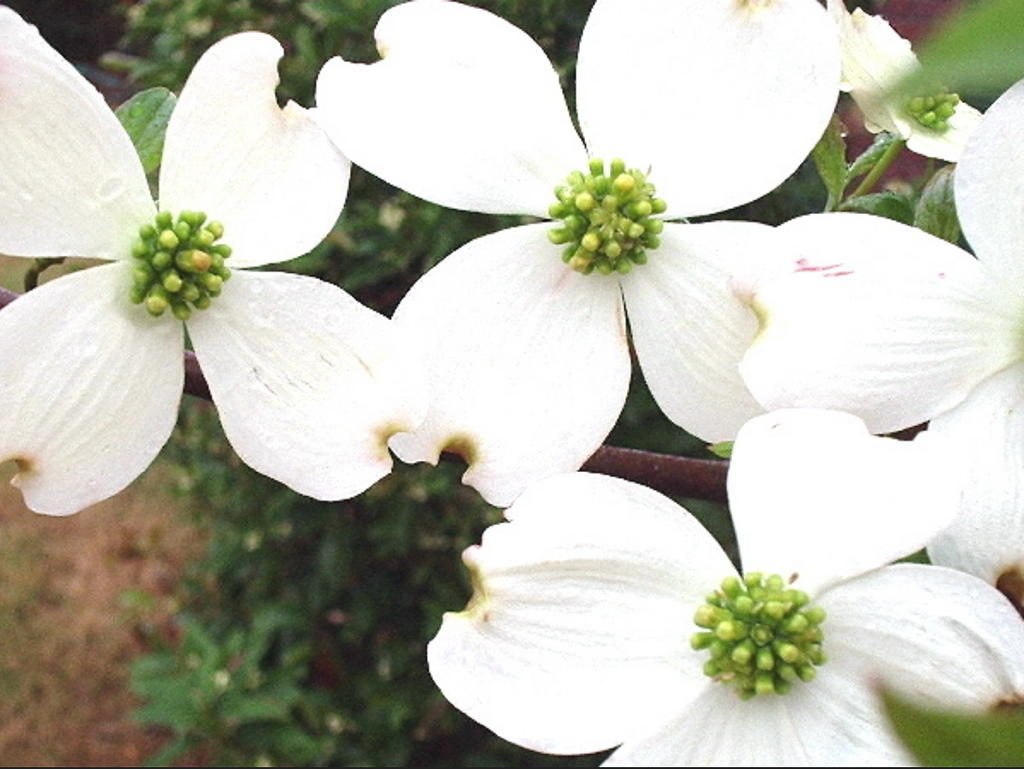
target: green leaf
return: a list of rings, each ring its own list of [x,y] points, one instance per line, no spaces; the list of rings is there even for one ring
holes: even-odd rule
[[[159,681],[165,678],[173,676],[179,672],[178,660],[174,655],[166,653],[153,653],[137,659],[132,665],[131,672],[132,689],[137,693],[146,696],[145,688],[149,682],[154,680]]]
[[[991,93],[1002,91],[1024,76],[1024,19],[1020,0],[986,0],[982,2],[964,4],[960,12],[951,15],[920,50],[921,69],[896,88],[897,93],[912,95],[940,83],[956,89],[975,90]]]
[[[132,140],[146,173],[152,173],[160,166],[166,130],[176,102],[175,94],[165,88],[156,87],[139,92],[116,109],[116,115]]]
[[[847,180],[851,180],[870,171],[877,163],[890,147],[899,137],[892,133],[882,132],[877,135],[871,145],[849,165]]]
[[[150,701],[135,711],[134,718],[139,723],[147,725],[156,725],[168,727],[178,734],[186,734],[202,726],[204,716],[201,702],[198,704],[191,689],[177,681],[169,680],[158,686],[152,685],[143,693]]]
[[[883,692],[885,708],[899,738],[923,766],[1024,766],[1024,714],[999,712],[982,715],[966,715],[921,708],[910,704],[889,692]]]
[[[897,560],[898,563],[911,563],[929,565],[932,563],[931,562],[926,549],[921,549],[917,551]]]
[[[282,724],[262,723],[258,725],[251,724],[240,727],[237,740],[251,753],[266,753],[278,757],[286,757],[288,765],[316,765],[322,761],[323,743],[294,724]]]
[[[912,202],[908,197],[894,192],[886,190],[878,193],[874,193],[851,198],[841,204],[838,210],[870,214],[895,220],[908,225],[912,224],[914,219],[914,210]]]
[[[844,138],[845,128],[837,116],[833,116],[828,126],[812,152],[812,157],[817,171],[825,186],[828,196],[825,211],[832,211],[842,198],[849,179],[846,161],[846,144]]]
[[[717,443],[711,444],[707,446],[708,450],[715,455],[724,459],[730,459],[732,455],[734,441],[723,441]]]
[[[295,700],[297,693],[288,698],[279,699],[259,694],[249,694],[238,692],[228,692],[219,703],[219,713],[223,719],[237,723],[241,723],[261,721],[286,721],[289,717],[289,707],[288,700]]]
[[[961,230],[956,211],[954,195],[954,166],[945,166],[935,173],[923,189],[914,214],[913,226],[952,243],[959,241]]]

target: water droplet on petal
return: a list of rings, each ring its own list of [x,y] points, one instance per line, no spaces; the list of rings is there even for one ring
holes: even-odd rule
[[[122,195],[124,191],[124,184],[121,178],[117,177],[111,177],[104,181],[98,190],[98,194],[101,200],[105,202],[110,202],[116,199]]]

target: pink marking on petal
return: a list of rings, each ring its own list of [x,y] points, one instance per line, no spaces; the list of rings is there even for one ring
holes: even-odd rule
[[[838,263],[826,265],[813,265],[805,258],[801,258],[796,261],[797,267],[795,272],[807,272],[824,273],[821,277],[838,277],[853,274],[853,270],[838,270],[845,265]]]
[[[829,265],[813,265],[805,258],[799,258],[796,263],[798,265],[795,271],[798,272],[822,272],[834,269],[843,265],[840,263]]]

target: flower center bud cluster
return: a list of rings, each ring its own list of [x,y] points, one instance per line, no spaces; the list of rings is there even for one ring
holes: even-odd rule
[[[960,97],[956,94],[941,90],[934,95],[913,97],[906,104],[907,111],[912,118],[921,125],[937,132],[945,132],[949,127],[949,120],[955,112],[957,106],[960,102]]]
[[[634,265],[647,263],[647,251],[659,247],[663,221],[650,217],[666,212],[666,201],[654,197],[656,188],[647,181],[645,174],[635,168],[627,170],[622,160],[612,160],[607,169],[603,160],[591,159],[588,174],[576,171],[570,174],[565,185],[558,186],[555,191],[558,201],[549,208],[550,216],[561,224],[548,232],[551,243],[565,245],[562,260],[576,271],[587,275],[595,271],[601,274],[628,273]]]
[[[208,221],[205,212],[182,211],[176,221],[170,212],[160,212],[152,224],[143,225],[139,231],[139,237],[132,246],[133,277],[130,298],[134,304],[143,304],[151,316],[159,317],[169,310],[178,319],[187,321],[193,310],[206,309],[221,292],[223,284],[231,275],[224,262],[231,255],[231,247],[217,242],[225,234],[223,225],[215,221]]]
[[[733,686],[741,698],[748,699],[758,694],[786,694],[797,680],[810,682],[816,675],[815,667],[827,661],[821,647],[823,636],[820,626],[825,620],[825,610],[808,606],[809,598],[803,591],[788,588],[780,575],[767,576],[754,572],[742,577],[728,576],[695,612],[694,622],[704,630],[691,636],[692,649],[709,651],[710,659],[704,666],[705,675]]]

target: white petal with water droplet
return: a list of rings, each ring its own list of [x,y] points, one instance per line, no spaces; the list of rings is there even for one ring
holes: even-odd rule
[[[123,262],[79,271],[52,281],[18,299],[0,313],[0,461],[18,459],[23,469],[13,482],[23,490],[27,506],[39,512],[58,515],[70,514],[115,494],[130,483],[151,463],[174,427],[184,378],[181,323],[168,316],[156,319],[127,300],[131,269]]]
[[[395,313],[395,321],[412,335],[426,363],[431,405],[423,425],[412,434],[396,435],[391,444],[402,460],[436,462],[443,449],[463,450],[471,464],[463,478],[493,504],[509,504],[532,482],[555,473],[576,469],[597,449],[618,418],[628,388],[630,366],[621,293],[616,276],[580,275],[560,260],[561,249],[548,242],[545,223],[512,228],[477,239],[460,248],[416,282]]]
[[[29,257],[84,256],[111,259],[127,258],[138,228],[156,213],[142,167],[130,139],[97,90],[39,36],[36,28],[24,22],[10,9],[0,6],[0,253]]]
[[[416,427],[424,411],[424,387],[410,346],[392,322],[358,303],[339,288],[311,277],[280,273],[237,271],[208,310],[194,313],[187,326],[228,438],[246,464],[308,496],[328,500],[348,498],[360,493],[391,470],[392,462],[386,443],[391,433]]]
[[[160,180],[160,207],[164,211],[201,210],[225,226],[224,242],[234,248],[230,267],[256,266],[286,261],[310,251],[331,231],[342,209],[347,193],[350,163],[331,143],[310,112],[291,102],[279,109],[274,90],[278,83],[277,63],[284,51],[274,38],[256,31],[233,35],[210,47],[199,60],[182,91],[168,127]]]

